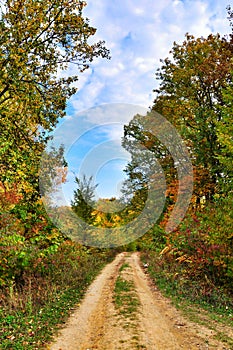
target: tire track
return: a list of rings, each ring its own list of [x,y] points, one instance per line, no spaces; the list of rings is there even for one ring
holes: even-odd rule
[[[114,261],[106,266],[88,289],[84,298],[80,306],[71,316],[64,329],[61,330],[60,334],[53,343],[48,346],[47,349],[54,350],[137,350],[141,349],[154,350],[221,350],[226,349],[223,344],[212,339],[208,334],[208,330],[185,320],[177,310],[161,294],[152,283],[141,267],[140,262],[139,253],[119,253]],[[122,303],[123,306],[117,307],[116,302],[116,282],[118,277],[127,282],[131,287],[121,293],[122,298],[126,297],[129,306],[135,297],[138,301],[138,306],[131,315],[127,310],[127,304]]]

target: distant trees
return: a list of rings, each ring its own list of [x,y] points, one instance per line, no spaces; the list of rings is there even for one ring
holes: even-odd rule
[[[93,178],[92,176],[88,178],[84,175],[82,179],[77,177],[76,176],[75,181],[77,185],[77,189],[74,190],[74,196],[72,202],[71,200],[71,205],[72,209],[77,215],[77,216],[85,221],[85,223],[91,224],[92,223],[94,219],[92,215],[93,210],[94,210],[93,206],[95,202],[94,200],[95,194],[95,189],[97,188],[98,184],[93,184]]]

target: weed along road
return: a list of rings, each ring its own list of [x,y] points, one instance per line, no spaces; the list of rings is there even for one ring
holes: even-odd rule
[[[159,350],[202,349],[226,349],[222,344],[214,341],[207,341],[208,335],[204,328],[188,321],[175,309],[167,299],[163,297],[153,284],[141,266],[139,253],[119,253],[113,262],[107,265],[89,288],[81,304],[72,315],[53,343],[47,347],[51,350],[115,350],[126,349],[130,350],[137,349]]]

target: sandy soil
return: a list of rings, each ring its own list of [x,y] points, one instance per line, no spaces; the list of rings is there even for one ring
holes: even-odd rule
[[[214,340],[212,332],[206,328],[187,321],[170,303],[167,299],[163,297],[150,280],[140,265],[139,253],[120,253],[111,264],[107,265],[89,288],[81,304],[71,316],[68,322],[54,341],[48,348],[51,350],[95,350],[93,349],[106,350],[144,349],[153,350],[181,350],[179,349],[192,350],[196,349],[203,350],[228,350],[223,344]],[[115,283],[118,276],[130,281],[134,287],[134,292],[139,301],[139,305],[136,314],[130,316],[122,314],[116,309],[113,296],[114,292]],[[120,268],[125,263],[128,265],[121,272]]]

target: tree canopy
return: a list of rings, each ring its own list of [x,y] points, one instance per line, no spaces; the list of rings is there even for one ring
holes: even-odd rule
[[[6,0],[0,2],[0,153],[0,229],[3,245],[10,245],[9,252],[3,251],[3,257],[14,267],[11,258],[20,266],[20,274],[32,256],[36,256],[42,254],[43,249],[56,249],[63,238],[59,230],[55,228],[42,205],[39,188],[39,174],[40,164],[42,153],[44,158],[43,185],[50,187],[58,181],[64,182],[66,174],[66,166],[63,155],[64,151],[62,145],[59,149],[52,148],[47,155],[43,154],[51,132],[61,118],[65,116],[68,99],[77,91],[73,84],[78,81],[80,74],[87,69],[95,57],[109,58],[109,52],[105,47],[103,42],[90,41],[97,31],[90,25],[88,19],[84,17],[83,12],[86,2],[77,0],[54,0],[50,1],[34,0]],[[73,76],[69,74],[69,65],[75,65],[77,74]]]
[[[159,112],[172,122],[179,131],[189,147],[192,157],[194,166],[200,169],[202,168],[204,173],[207,171],[205,182],[209,184],[204,193],[211,197],[214,193],[214,188],[220,178],[225,176],[224,170],[219,162],[219,156],[222,151],[222,145],[218,142],[217,129],[218,122],[222,120],[222,107],[224,104],[223,89],[232,81],[231,71],[233,66],[232,58],[233,48],[233,41],[226,38],[221,38],[219,34],[215,35],[209,35],[207,39],[202,37],[196,39],[191,35],[187,34],[186,39],[181,46],[175,42],[171,51],[172,59],[165,58],[162,62],[162,66],[157,73],[157,77],[160,81],[160,87],[156,90],[157,96],[154,102],[153,109]]]
[[[1,149],[0,154],[1,158],[0,165],[2,181],[28,182],[32,188],[38,173],[38,163],[49,133],[56,124],[59,118],[64,116],[67,100],[76,90],[72,84],[78,80],[78,76],[66,76],[65,71],[71,64],[75,64],[79,73],[88,68],[91,61],[96,57],[109,57],[109,53],[101,41],[90,45],[88,40],[97,30],[89,25],[89,20],[83,17],[82,11],[86,3],[82,1],[55,0],[47,2],[39,0],[8,0],[1,5],[0,24],[0,134]]]

